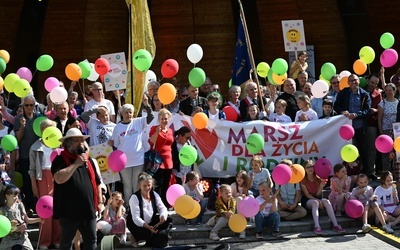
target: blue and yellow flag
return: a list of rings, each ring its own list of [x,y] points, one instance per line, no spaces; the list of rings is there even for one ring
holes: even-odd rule
[[[250,79],[250,72],[252,68],[250,58],[248,51],[248,46],[243,24],[243,20],[244,19],[240,18],[238,28],[236,45],[234,61],[232,75],[232,85],[236,85],[240,86],[241,85]]]
[[[140,49],[145,49],[150,52],[154,60],[156,49],[156,47],[153,34],[150,15],[147,3],[147,0],[126,0],[127,5],[130,10],[129,27],[129,45],[128,68],[131,69],[132,61],[132,56],[134,52]],[[146,73],[138,70],[133,67],[133,74],[129,73],[127,88],[126,103],[132,103],[135,108],[135,116],[136,116],[140,108],[145,87]]]

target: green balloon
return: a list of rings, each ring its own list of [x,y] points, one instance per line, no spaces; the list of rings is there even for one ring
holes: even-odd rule
[[[354,145],[348,144],[344,146],[343,147],[341,150],[341,155],[342,159],[346,162],[353,162],[359,157],[359,153],[357,148]]]
[[[179,159],[183,166],[190,166],[196,162],[197,158],[197,150],[191,145],[186,145],[182,147],[179,152]]]
[[[365,46],[360,49],[359,54],[360,59],[365,63],[368,64],[372,63],[375,58],[375,53],[373,49],[372,48],[368,46]]]
[[[277,86],[277,85],[274,81],[272,75],[274,73],[273,69],[270,69],[268,72],[268,81],[272,84]]]
[[[383,34],[382,34],[380,38],[380,44],[384,49],[388,49],[392,47],[395,41],[395,39],[393,35],[391,33],[387,32]]]
[[[18,143],[17,144],[17,139],[12,135],[5,135],[1,140],[1,145],[4,150],[8,151],[12,151],[16,148]]]
[[[257,65],[257,74],[261,77],[266,78],[268,75],[269,69],[270,71],[270,67],[267,62],[262,62]]]
[[[42,133],[40,127],[41,122],[47,119],[47,117],[43,116],[38,116],[40,117],[36,117],[33,123],[33,128],[34,132],[37,136],[42,137]]]
[[[85,61],[81,61],[78,65],[80,68],[82,73],[81,78],[81,79],[85,79],[89,77],[92,71],[92,68],[89,62]]]
[[[62,143],[58,140],[61,138],[62,138],[62,134],[60,130],[56,127],[48,127],[43,131],[42,135],[42,139],[45,145],[50,148],[58,148],[61,144]]]
[[[288,64],[285,59],[281,58],[276,58],[278,59],[275,59],[272,65],[272,69],[274,73],[278,75],[282,75],[287,72],[288,68]]]
[[[2,58],[0,58],[0,74],[4,73],[4,72],[6,69],[6,63],[4,59]]]
[[[232,87],[232,79],[230,79],[228,83],[228,86],[229,88]]]
[[[9,234],[11,230],[11,223],[9,219],[5,216],[4,215],[0,215],[0,238],[2,238]]]
[[[4,86],[9,93],[14,92],[13,86],[16,81],[20,79],[20,78],[17,74],[13,73],[9,73],[11,74],[8,74],[4,80]]]
[[[365,77],[360,77],[359,81],[360,79],[360,84],[358,85],[362,88],[365,88],[367,85],[367,81]]]
[[[23,186],[23,178],[21,173],[16,171],[15,170],[14,175],[12,181],[16,187],[18,187],[20,190]]]
[[[49,55],[45,55],[47,54],[41,56],[37,59],[36,66],[37,70],[42,71],[47,71],[51,69],[54,63],[54,62],[53,58]]]
[[[196,67],[189,72],[189,76],[188,76],[190,84],[194,87],[199,87],[203,85],[206,79],[206,75],[204,71],[200,68]]]
[[[22,98],[28,95],[31,91],[31,87],[28,81],[24,79],[18,79],[14,84],[13,88],[15,95],[21,98]]]
[[[326,63],[324,63],[321,68],[321,73],[324,79],[329,79],[334,75],[336,74],[336,68],[332,63],[328,62]]]
[[[246,147],[249,152],[253,154],[256,154],[260,152],[264,147],[264,139],[260,134],[254,133],[247,138],[246,143]]]
[[[140,49],[136,51],[133,56],[133,63],[136,69],[143,72],[143,71],[147,71],[150,67],[152,63],[153,59],[151,53],[144,49]]]

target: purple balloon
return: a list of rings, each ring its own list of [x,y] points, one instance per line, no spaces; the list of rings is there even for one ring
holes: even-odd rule
[[[31,72],[28,68],[24,67],[22,67],[18,69],[16,73],[21,79],[25,79],[26,80],[30,83],[32,79],[32,77],[33,77]]]
[[[398,58],[398,54],[396,50],[392,49],[387,49],[383,51],[380,57],[380,61],[382,66],[386,68],[388,68],[394,66],[397,62]]]
[[[242,214],[244,217],[249,218],[253,217],[254,216],[258,213],[260,209],[260,205],[256,199],[252,197],[245,197],[238,205],[238,213]]]
[[[329,177],[332,171],[332,165],[330,161],[328,159],[324,158],[321,158],[317,160],[314,165],[314,170],[317,176],[318,176],[323,179],[325,179]]]
[[[110,169],[114,172],[119,172],[125,168],[127,161],[127,157],[125,153],[119,150],[115,150],[109,155],[108,160],[108,165]]]
[[[53,88],[61,86],[60,85],[60,83],[58,79],[54,77],[50,77],[45,80],[45,88],[48,92],[52,92],[50,91],[54,89]]]
[[[375,146],[378,151],[382,153],[388,153],[392,151],[393,147],[393,140],[390,136],[386,135],[381,135],[377,137],[375,141]]]

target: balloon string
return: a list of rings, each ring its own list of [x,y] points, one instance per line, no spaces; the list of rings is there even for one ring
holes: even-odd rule
[[[38,238],[36,250],[40,249],[39,248],[40,239],[42,231],[42,227],[43,225],[41,222],[40,229]]]
[[[33,72],[32,79],[34,77],[37,71],[37,69],[35,69],[34,74]]]

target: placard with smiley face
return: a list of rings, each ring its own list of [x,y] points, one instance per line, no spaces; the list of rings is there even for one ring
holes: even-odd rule
[[[104,143],[102,144],[101,144],[90,147],[90,151],[89,155],[97,161],[101,175],[103,179],[104,184],[107,184],[115,182],[120,180],[120,174],[116,173],[109,169],[108,162],[108,157],[113,150],[111,146],[108,145],[108,143]]]
[[[286,52],[293,51],[305,51],[306,49],[305,35],[304,31],[303,20],[287,20],[282,22],[283,37],[285,50]]]

